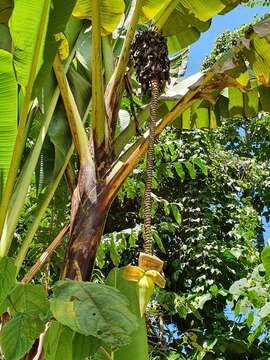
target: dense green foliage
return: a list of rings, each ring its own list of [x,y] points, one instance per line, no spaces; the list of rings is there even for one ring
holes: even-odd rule
[[[232,359],[238,354],[261,357],[267,347],[267,336],[259,348],[255,345],[248,346],[249,327],[237,321],[233,321],[233,314],[225,305],[232,299],[229,290],[235,281],[247,276],[260,263],[259,252],[264,246],[262,218],[269,219],[270,205],[270,178],[268,154],[270,150],[270,139],[265,137],[269,130],[269,115],[262,115],[259,119],[225,121],[220,129],[210,132],[202,130],[191,132],[168,131],[156,146],[155,187],[153,191],[155,200],[154,217],[156,252],[165,262],[165,271],[167,279],[166,291],[158,291],[156,299],[149,309],[149,316],[155,316],[156,320],[151,326],[155,354],[167,354],[173,347],[178,351],[184,346],[189,356],[209,351],[209,358],[218,358]],[[125,184],[109,215],[102,248],[110,253],[106,256],[105,269],[110,267],[110,260],[116,265],[133,261],[141,244],[141,218],[140,213],[141,199],[138,195],[143,193],[143,175],[144,163]],[[105,264],[100,250],[99,264]],[[229,320],[224,312],[225,306],[228,312]],[[203,344],[214,345],[207,349]]]
[[[254,7],[261,5],[264,6],[269,6],[270,4],[269,0],[249,0],[248,3],[249,6]]]
[[[266,328],[269,317],[267,290],[268,286],[260,260],[260,253],[264,247],[264,231],[269,221],[270,209],[270,179],[269,164],[270,142],[270,121],[268,113],[255,118],[224,121],[219,129],[212,132],[201,130],[184,132],[175,130],[167,131],[158,142],[155,151],[156,161],[153,193],[155,204],[153,209],[155,246],[157,255],[164,259],[167,284],[165,291],[159,291],[148,312],[152,320],[149,324],[150,341],[153,345],[153,359],[233,359],[237,357],[243,359],[267,359],[269,339]],[[98,259],[100,267],[108,270],[112,266],[134,261],[138,250],[142,246],[141,207],[144,184],[143,172],[145,167],[143,163],[124,185],[110,212]],[[226,32],[218,38],[214,49],[202,66],[208,68],[239,39],[246,26],[233,33]]]

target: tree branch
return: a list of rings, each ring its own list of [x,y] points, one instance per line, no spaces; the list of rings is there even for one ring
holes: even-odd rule
[[[45,252],[41,255],[37,262],[34,264],[30,270],[24,277],[21,281],[23,283],[29,283],[36,274],[49,259],[53,253],[57,248],[60,244],[62,240],[69,230],[69,225],[66,225],[60,232],[48,247]]]

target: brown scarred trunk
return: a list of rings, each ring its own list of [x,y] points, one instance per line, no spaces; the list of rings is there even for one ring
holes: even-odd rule
[[[64,277],[71,279],[87,281],[91,279],[92,272],[95,264],[95,260],[98,247],[103,231],[108,211],[108,207],[103,207],[101,202],[97,201],[94,205],[87,201],[84,206],[79,206],[70,237],[70,242],[67,253],[66,266]]]
[[[66,255],[66,262],[64,271],[62,277],[77,280],[90,281],[95,262],[96,255],[98,247],[103,231],[110,204],[106,198],[99,196],[104,188],[101,181],[97,181],[96,176],[96,171],[93,166],[92,161],[83,165],[80,170],[77,187],[73,193],[72,200],[70,231],[70,237],[69,244]]]
[[[119,167],[112,168],[106,177],[106,181],[102,179],[97,182],[94,175],[94,171],[87,167],[81,168],[77,187],[73,193],[70,230],[70,238],[66,258],[66,263],[63,278],[68,278],[72,280],[77,280],[90,281],[95,262],[97,250],[100,242],[110,205],[117,194],[121,186],[146,151],[147,147],[147,140],[145,140],[128,158],[124,163],[120,163]]]

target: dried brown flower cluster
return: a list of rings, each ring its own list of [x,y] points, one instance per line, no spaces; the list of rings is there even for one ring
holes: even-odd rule
[[[169,67],[168,50],[166,40],[160,32],[151,29],[149,30],[145,30],[136,34],[132,47],[131,54],[134,64],[136,71],[137,78],[141,85],[144,93],[147,93],[151,88],[151,80],[157,80],[159,84],[159,89],[162,93],[167,82],[169,82]]]

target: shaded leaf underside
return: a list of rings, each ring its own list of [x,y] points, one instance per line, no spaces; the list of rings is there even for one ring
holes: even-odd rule
[[[173,88],[168,90],[161,98],[166,101],[169,108],[173,107],[177,100],[181,100],[189,90],[201,87],[202,91],[197,96],[197,100],[175,120],[174,125],[178,128],[188,129],[201,127],[212,128],[216,128],[219,118],[247,118],[254,117],[260,111],[270,111],[270,30],[270,18],[249,29],[244,38],[240,40],[237,46],[232,48],[230,52],[225,54],[216,64],[205,73],[199,73],[187,79],[178,82]],[[211,81],[207,83],[205,80],[208,75],[212,75]]]

